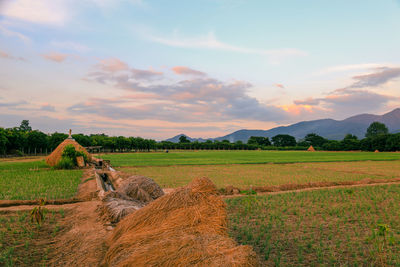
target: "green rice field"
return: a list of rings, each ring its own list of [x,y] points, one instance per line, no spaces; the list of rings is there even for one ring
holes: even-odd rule
[[[42,198],[50,199],[69,198],[74,196],[80,183],[83,172],[82,170],[54,170],[49,168],[44,161],[17,161],[13,162],[5,161],[0,161],[0,200],[30,200]]]
[[[262,266],[400,266],[400,185],[384,185],[341,189],[319,190],[302,192],[260,196],[250,196],[226,199],[229,222],[229,234],[240,243],[251,245],[257,253]]]
[[[126,166],[155,166],[178,165],[205,165],[228,164],[251,164],[274,163],[316,162],[360,161],[381,161],[400,160],[400,153],[386,152],[377,153],[367,152],[318,152],[296,151],[205,151],[175,152],[174,151],[167,153],[163,152],[145,153],[102,154],[98,156],[107,160],[111,160],[112,165],[117,167]]]

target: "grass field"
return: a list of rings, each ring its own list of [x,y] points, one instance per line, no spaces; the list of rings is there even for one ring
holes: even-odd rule
[[[320,162],[355,161],[364,161],[369,160],[373,161],[394,160],[400,160],[400,153],[382,153],[360,152],[318,152],[296,151],[191,151],[193,152],[147,153],[135,153],[113,154],[101,154],[100,157],[104,159],[111,160],[112,165],[117,167],[124,166],[154,166],[177,165],[204,165],[227,164],[284,163],[305,162]]]
[[[258,254],[263,265],[272,266],[400,266],[400,185],[386,185],[343,189],[321,190],[265,196],[251,196],[227,199],[230,235],[236,239],[239,243],[252,245]]]
[[[10,214],[0,214],[0,266],[46,266],[47,257],[49,250],[49,241],[61,230],[57,222],[60,218],[64,217],[64,210],[57,211],[59,212],[52,211],[48,212],[45,217],[45,220],[41,226],[31,222],[29,212],[22,212]]]
[[[28,161],[18,162],[0,161],[0,199],[15,200],[27,200],[43,198],[51,199],[64,198],[69,198],[75,195],[82,176],[82,170],[54,170],[49,168],[44,161]]]
[[[162,187],[166,188],[184,186],[196,177],[208,177],[216,184],[219,189],[231,185],[241,188],[247,188],[251,186],[263,186],[293,184],[303,184],[311,182],[329,182],[358,181],[368,179],[378,180],[387,179],[400,178],[400,163],[397,161],[365,161],[363,162],[338,162],[316,163],[276,164],[252,164],[202,165],[198,166],[190,165],[160,166],[140,167],[125,167],[120,169],[126,172],[139,175],[143,175],[153,179]]]

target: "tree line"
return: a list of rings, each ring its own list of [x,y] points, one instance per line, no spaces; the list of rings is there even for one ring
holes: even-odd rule
[[[390,134],[387,127],[383,124],[378,122],[373,122],[368,128],[364,139],[358,139],[356,135],[347,134],[343,140],[329,140],[314,133],[307,134],[303,139],[296,141],[295,137],[285,134],[280,134],[275,136],[270,139],[267,137],[251,136],[247,142],[238,141],[233,143],[228,140],[208,140],[204,142],[191,141],[185,136],[181,136],[178,143],[166,141],[157,142],[151,139],[145,139],[140,137],[108,136],[104,134],[73,134],[72,137],[80,144],[85,147],[101,147],[101,151],[108,152],[148,151],[155,150],[170,150],[174,149],[193,150],[255,150],[259,149],[266,150],[305,150],[311,145],[317,150],[340,151],[360,150],[367,151],[400,151],[400,133],[394,134]],[[69,136],[67,134],[55,132],[51,134],[46,134],[38,130],[32,130],[28,120],[24,120],[19,127],[7,128],[0,128],[0,155],[48,154],[53,150],[64,140]]]

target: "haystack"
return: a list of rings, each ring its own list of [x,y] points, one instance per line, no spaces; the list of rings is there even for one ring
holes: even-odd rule
[[[308,151],[315,151],[314,147],[311,145],[310,146],[307,150]]]
[[[207,178],[193,180],[188,186],[177,189],[171,193],[163,196],[124,218],[117,226],[108,241],[109,247],[103,262],[104,266],[258,266],[255,254],[250,246],[238,246],[235,241],[228,237],[227,230],[227,216],[224,202],[217,192],[215,185]]]
[[[103,200],[104,206],[103,213],[105,213],[110,221],[114,223],[119,222],[122,218],[143,207],[152,201],[164,195],[162,188],[150,178],[142,176],[131,176],[122,182],[115,192],[110,192],[105,196]]]
[[[55,166],[61,159],[64,148],[68,145],[73,145],[77,151],[81,151],[85,153],[88,158],[88,160],[91,160],[91,156],[84,147],[83,147],[78,143],[70,136],[61,143],[50,155],[46,157],[46,163],[51,166]]]

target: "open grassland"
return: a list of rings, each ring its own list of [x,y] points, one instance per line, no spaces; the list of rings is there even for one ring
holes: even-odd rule
[[[30,200],[42,198],[50,199],[69,198],[75,195],[82,176],[82,170],[54,170],[49,168],[44,161],[28,161],[18,162],[0,161],[0,200]]]
[[[241,188],[247,188],[251,186],[264,186],[294,184],[303,184],[315,182],[337,182],[350,181],[400,179],[400,162],[396,161],[366,161],[362,162],[339,162],[317,163],[275,164],[245,164],[223,165],[186,165],[164,166],[138,167],[122,168],[122,171],[138,175],[143,175],[152,178],[162,187],[166,188],[183,186],[192,180],[197,177],[208,177],[216,184],[218,188],[223,188],[229,185]]]
[[[46,266],[47,256],[50,248],[49,243],[60,230],[60,227],[58,223],[59,220],[64,217],[64,212],[61,208],[60,212],[50,211],[45,215],[45,219],[40,226],[34,222],[31,222],[29,212],[20,212],[9,214],[0,214],[0,266]]]
[[[163,152],[151,153],[135,153],[113,154],[101,154],[100,157],[104,159],[111,160],[112,165],[117,167],[126,166],[154,166],[177,165],[204,165],[227,164],[244,164],[277,163],[312,162],[326,162],[349,161],[364,161],[368,160],[373,161],[396,160],[400,160],[400,153],[395,153],[347,152],[318,152],[296,151],[193,151],[191,152],[173,152],[167,153]]]
[[[269,266],[400,266],[400,185],[384,185],[354,188],[324,190],[261,196],[254,196],[226,199],[229,221],[230,235],[240,243],[252,245],[259,256],[262,265]]]

